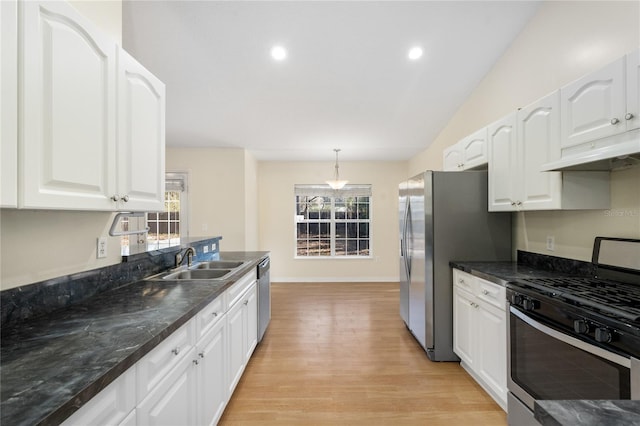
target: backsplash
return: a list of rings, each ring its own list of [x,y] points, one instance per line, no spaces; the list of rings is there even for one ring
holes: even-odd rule
[[[222,237],[204,237],[200,238],[189,238],[179,246],[122,257],[122,262],[114,265],[64,276],[10,289],[0,292],[0,321],[3,331],[8,326],[35,317],[45,315],[58,309],[82,302],[93,296],[131,283],[152,275],[162,272],[175,266],[175,255],[189,246],[196,248],[196,261],[212,260],[219,257],[219,242]],[[204,253],[205,245],[208,250]],[[215,249],[211,249],[213,243]]]
[[[593,276],[595,272],[595,268],[592,263],[577,260],[529,252],[518,250],[517,253],[517,263],[527,265],[544,270],[582,276]]]

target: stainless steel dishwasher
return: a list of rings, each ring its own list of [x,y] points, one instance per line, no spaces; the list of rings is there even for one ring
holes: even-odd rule
[[[260,342],[263,337],[270,320],[271,314],[270,280],[270,258],[268,257],[260,262],[257,267],[258,289],[258,342]]]

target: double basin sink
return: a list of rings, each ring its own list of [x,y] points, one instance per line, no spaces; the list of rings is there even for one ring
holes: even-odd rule
[[[215,261],[209,261],[198,263],[186,269],[177,270],[166,272],[146,278],[148,280],[221,280],[225,279],[246,263],[242,261],[231,261],[217,260]]]

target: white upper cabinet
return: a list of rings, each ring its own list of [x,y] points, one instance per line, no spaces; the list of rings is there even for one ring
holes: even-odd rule
[[[558,91],[549,95],[489,126],[489,211],[547,210],[562,209],[604,209],[609,207],[609,172],[540,172],[542,165],[559,157],[560,113],[560,100]]]
[[[625,96],[625,58],[623,57],[615,62],[574,82],[569,84],[561,89],[562,119],[562,136],[561,145],[562,149],[573,147],[589,141],[606,137],[626,130],[624,117],[626,113]]]
[[[101,32],[88,20],[67,3],[30,1],[21,3],[21,48],[23,53],[21,83],[23,96],[20,111],[20,128],[22,133],[20,156],[21,207],[94,210],[112,210],[117,207],[112,199],[115,193],[115,162],[116,112],[115,108],[116,66],[116,43]]]
[[[463,163],[461,148],[460,150],[460,146],[457,142],[456,144],[450,146],[443,151],[443,171],[460,171]]]
[[[627,130],[631,130],[640,128],[640,49],[639,49],[631,53],[626,56],[627,64],[627,91],[627,108],[625,114],[625,118]]]
[[[17,51],[18,40],[17,35],[17,2],[13,0],[0,1],[0,25],[2,29],[0,34],[0,162],[1,183],[0,190],[0,207],[17,207],[17,178],[18,174],[17,167],[18,158],[17,151],[18,147],[17,130],[18,121],[17,106],[17,73],[18,67],[17,60],[18,56]]]
[[[443,158],[443,171],[457,171],[473,169],[487,164],[487,129],[484,128],[464,138],[454,145],[451,146],[444,151]]]
[[[516,114],[515,112],[488,126],[489,152],[488,181],[489,211],[508,211],[513,210],[517,207],[515,193],[518,177],[516,150],[517,137],[516,122]]]
[[[557,91],[522,109],[517,112],[518,140],[518,161],[519,189],[516,203],[520,202],[525,210],[555,209],[561,207],[560,200],[560,189],[562,182],[562,172],[541,172],[540,168],[542,164],[559,157],[560,119],[560,105],[559,92]]]
[[[123,209],[131,210],[151,211],[164,209],[165,134],[165,85],[149,72],[124,50],[119,50],[118,61],[118,108],[119,118],[118,127],[119,131],[118,144],[118,197]]]

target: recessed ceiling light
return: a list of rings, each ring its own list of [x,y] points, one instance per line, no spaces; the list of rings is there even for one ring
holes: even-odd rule
[[[423,55],[423,51],[421,47],[417,46],[415,46],[410,49],[408,53],[408,58],[413,61],[417,60]]]
[[[279,45],[275,45],[271,50],[271,55],[273,59],[277,61],[280,61],[284,60],[287,56],[287,52],[285,48]]]

